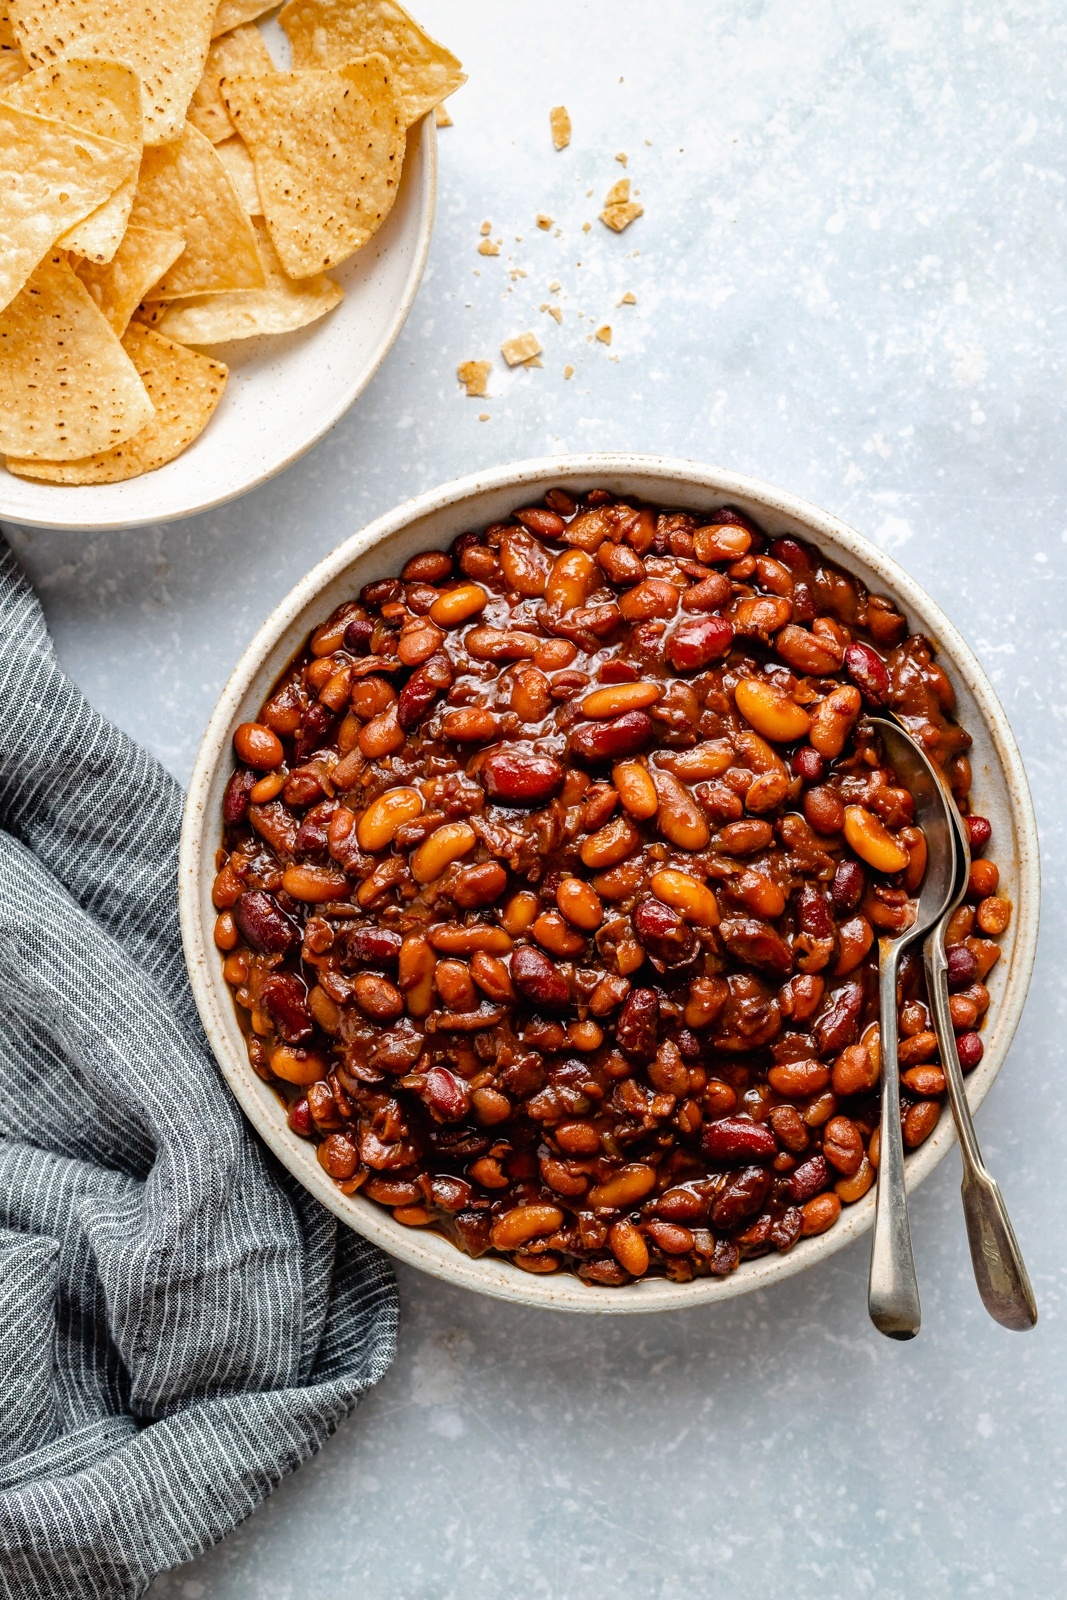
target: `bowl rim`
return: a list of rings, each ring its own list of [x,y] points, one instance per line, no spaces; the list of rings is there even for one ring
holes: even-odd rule
[[[205,805],[217,768],[226,761],[242,701],[268,656],[305,609],[356,561],[421,519],[494,492],[543,485],[638,478],[690,488],[724,503],[740,498],[795,524],[847,567],[850,556],[871,569],[929,633],[973,695],[1006,784],[1014,835],[1017,893],[1010,961],[983,1062],[968,1076],[971,1110],[983,1101],[1005,1058],[1020,1019],[1035,956],[1040,906],[1040,869],[1037,829],[1029,787],[1014,735],[992,685],[960,633],[929,594],[891,557],[839,519],[802,498],[754,478],[679,458],[612,451],[540,457],[467,475],[409,499],[356,532],[316,564],[277,605],[241,655],[210,717],[192,772],[184,813],[179,853],[179,908],[184,950],[195,1001],[211,1048],[246,1117],[285,1167],[337,1217],[401,1261],[461,1287],[521,1304],[589,1314],[638,1314],[718,1303],[784,1280],[841,1250],[872,1226],[874,1189],[845,1213],[829,1232],[799,1242],[790,1252],[747,1261],[725,1279],[698,1278],[682,1285],[656,1278],[614,1289],[592,1289],[570,1274],[531,1275],[496,1257],[469,1258],[440,1235],[405,1227],[367,1199],[344,1196],[319,1165],[313,1147],[290,1132],[276,1096],[252,1071],[245,1052],[232,1049],[222,1019],[235,1013],[203,908],[205,849],[216,850],[220,827]],[[921,1184],[956,1141],[952,1118],[944,1115],[930,1138],[908,1158],[906,1179],[909,1195]]]
[[[402,292],[380,340],[355,387],[340,399],[313,433],[293,446],[280,460],[263,469],[247,481],[198,501],[194,496],[173,507],[152,514],[151,525],[167,523],[215,510],[263,486],[310,451],[340,422],[378,374],[403,329],[420,288],[433,236],[438,184],[438,154],[435,119],[432,112],[422,117],[418,137],[420,164],[420,187],[418,195],[418,242]],[[3,505],[2,481],[5,474],[0,470],[0,518],[21,527],[78,532],[114,532],[145,526],[144,516],[108,515],[93,518],[56,516],[50,511],[29,513]],[[41,484],[40,489],[57,489],[61,486]],[[112,485],[86,486],[107,489]],[[57,510],[63,503],[56,497]]]

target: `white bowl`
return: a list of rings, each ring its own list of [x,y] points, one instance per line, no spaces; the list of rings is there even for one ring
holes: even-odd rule
[[[891,559],[846,525],[806,502],[758,481],[680,460],[622,454],[568,456],[530,461],[461,479],[408,502],[354,535],[311,571],[276,609],[249,646],[229,680],[206,730],[191,780],[183,825],[179,867],[180,911],[186,959],[203,1026],[223,1072],[251,1123],[287,1168],[339,1218],[397,1258],[454,1284],[511,1301],[576,1312],[650,1312],[720,1301],[769,1285],[823,1261],[871,1227],[875,1191],[847,1209],[826,1234],[798,1242],[789,1253],[745,1261],[732,1276],[677,1284],[654,1278],[614,1289],[589,1287],[568,1273],[534,1277],[498,1258],[471,1259],[437,1233],[406,1228],[381,1207],[357,1194],[346,1198],[320,1167],[313,1145],[290,1132],[280,1100],[253,1072],[212,936],[214,856],[221,839],[221,800],[232,763],[231,735],[239,723],[254,717],[274,682],[314,626],[368,581],[397,573],[409,555],[446,546],[459,532],[487,525],[555,485],[582,489],[594,486],[704,513],[728,503],[749,512],[772,535],[790,533],[809,539],[878,592],[890,595],[935,645],[959,692],[959,718],[973,735],[974,805],[992,821],[996,859],[1015,912],[989,985],[992,994],[983,1060],[967,1079],[972,1108],[981,1104],[1004,1060],[1021,1014],[1035,953],[1040,891],[1037,833],[1025,773],[1007,720],[988,680],[963,639],[929,596]],[[935,1168],[955,1139],[947,1109],[930,1139],[907,1158],[907,1185],[912,1190]]]
[[[0,463],[0,517],[27,526],[85,530],[109,530],[167,521],[212,509],[262,484],[300,457],[336,424],[374,377],[399,334],[417,294],[431,241],[436,191],[436,131],[432,114],[409,132],[404,167],[395,204],[379,233],[332,273],[345,290],[343,302],[319,321],[286,335],[232,341],[211,347],[211,353],[228,364],[231,372],[222,400],[204,431],[185,452],[156,471],[116,484],[73,486],[39,483],[9,474]]]

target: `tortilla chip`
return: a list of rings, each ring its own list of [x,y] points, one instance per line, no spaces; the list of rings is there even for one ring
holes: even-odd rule
[[[458,59],[425,32],[395,0],[287,0],[278,17],[291,42],[293,68],[331,69],[375,52],[387,57],[401,102],[401,112],[405,126],[410,126],[466,81]]]
[[[213,22],[211,35],[212,40],[244,24],[251,22],[274,8],[278,0],[219,0],[218,8]]]
[[[501,346],[501,352],[509,366],[527,362],[539,356],[542,352],[542,347],[534,332],[526,332],[505,340]]]
[[[199,131],[187,124],[180,139],[169,145],[145,151],[130,223],[182,233],[187,247],[148,295],[153,300],[173,299],[222,290],[263,287],[265,280],[252,226],[211,143]]]
[[[5,88],[25,75],[29,69],[25,59],[16,45],[11,47],[0,47],[0,89]]]
[[[558,151],[569,146],[572,128],[570,116],[565,106],[558,106],[551,109],[550,114],[550,126],[554,148]]]
[[[215,144],[229,138],[234,130],[219,91],[219,80],[226,75],[271,73],[276,69],[259,30],[250,25],[239,27],[219,38],[210,48],[203,76],[194,93],[188,112],[188,120]]]
[[[132,438],[114,448],[79,460],[57,462],[8,458],[7,468],[17,475],[55,483],[82,484],[120,482],[153,470],[178,456],[203,430],[222,396],[228,374],[227,367],[135,323],[127,329],[121,347],[142,379],[156,413]]]
[[[6,306],[24,285],[34,269],[60,236],[96,209],[127,177],[136,153],[126,146],[10,105],[0,99],[0,308]]]
[[[405,130],[389,64],[383,56],[374,54],[334,69],[224,78],[221,91],[231,117],[252,154],[264,215],[283,268],[292,278],[310,276],[342,261],[375,233],[395,201],[405,150]]]
[[[0,316],[0,450],[21,456],[66,461],[124,442],[153,416],[152,404],[140,378],[99,309],[74,274],[63,252],[53,251],[39,264],[26,286]]]
[[[73,59],[37,68],[23,77],[3,96],[8,103],[129,146],[139,163],[142,145],[142,120],[139,79],[131,67],[117,62]],[[56,242],[63,247],[98,262],[111,260],[125,231],[136,186],[136,174],[134,170],[108,200]]]
[[[486,397],[488,379],[491,368],[491,361],[471,359],[460,364],[457,368],[457,378],[465,388],[468,397]]]
[[[637,202],[630,199],[630,179],[619,179],[609,190],[605,198],[604,207],[598,218],[613,231],[621,232],[633,221],[643,214],[643,207]]]
[[[242,207],[251,217],[262,216],[262,207],[256,182],[254,164],[241,136],[235,135],[215,146],[216,153],[226,169]]]
[[[77,274],[118,338],[122,337],[133,313],[147,292],[163,275],[184,249],[185,241],[179,232],[148,227],[133,226],[128,228],[112,261],[104,265],[83,262],[75,269]]]
[[[435,124],[439,128],[454,126],[452,117],[444,105],[437,105],[434,109]]]
[[[267,280],[264,289],[211,295],[195,300],[178,302],[158,323],[159,331],[168,337],[190,345],[211,344],[263,334],[282,334],[306,325],[333,309],[344,296],[341,287],[323,274],[293,282],[284,272],[263,224],[257,224],[257,236]]]
[[[215,0],[96,0],[6,0],[16,35],[25,57],[35,66],[67,58],[89,58],[126,62],[138,73],[141,83],[145,145],[162,144],[179,136],[190,98],[203,73],[215,11]]]
[[[7,9],[6,4],[0,7],[0,48],[6,49],[17,48],[17,42]]]

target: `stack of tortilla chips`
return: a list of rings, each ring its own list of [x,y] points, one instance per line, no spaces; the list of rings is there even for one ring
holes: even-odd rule
[[[200,434],[222,397],[228,368],[193,346],[291,331],[322,317],[342,299],[342,288],[325,274],[366,243],[387,217],[397,194],[409,128],[465,81],[458,61],[392,0],[288,0],[279,17],[291,43],[293,71],[277,70],[254,20],[273,8],[256,0],[0,0],[0,449],[14,474],[55,483],[107,483],[138,476],[174,458]]]

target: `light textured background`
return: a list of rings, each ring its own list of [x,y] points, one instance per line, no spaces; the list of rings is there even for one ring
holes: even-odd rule
[[[1042,951],[1024,1025],[979,1125],[1030,1261],[1043,1320],[1029,1337],[1005,1334],[985,1318],[970,1280],[952,1155],[914,1201],[913,1224],[925,1319],[921,1339],[903,1347],[878,1338],[865,1319],[866,1242],[771,1294],[671,1318],[571,1320],[481,1301],[404,1270],[401,1356],[357,1417],[249,1523],[205,1558],[157,1582],[153,1600],[466,1600],[821,1596],[1031,1596],[1064,1593],[1067,1400],[1063,1381],[1064,855],[1065,300],[1063,10],[1049,0],[1018,4],[844,0],[541,1],[419,0],[418,14],[464,58],[472,81],[454,100],[455,127],[442,132],[439,218],[426,279],[406,331],[363,402],[310,457],[246,500],[188,523],[100,537],[14,532],[15,545],[39,586],[63,659],[94,702],[186,778],[206,715],[241,647],[292,582],[346,534],[406,496],[483,465],[564,449],[625,448],[680,454],[756,474],[808,496],[890,547],[963,629],[998,687],[1023,748],[1044,832],[1046,900]],[[594,219],[624,151],[647,214],[619,238]],[[530,328],[541,334],[545,368],[505,373],[500,338]],[[494,356],[490,402],[466,400],[453,378],[459,360]],[[564,101],[575,123],[570,150],[552,152],[547,110]],[[503,242],[499,259],[475,253],[483,218]],[[586,339],[604,321],[615,329],[611,348]],[[556,218],[561,236],[534,227],[538,210]],[[537,308],[560,304],[562,327]]]

